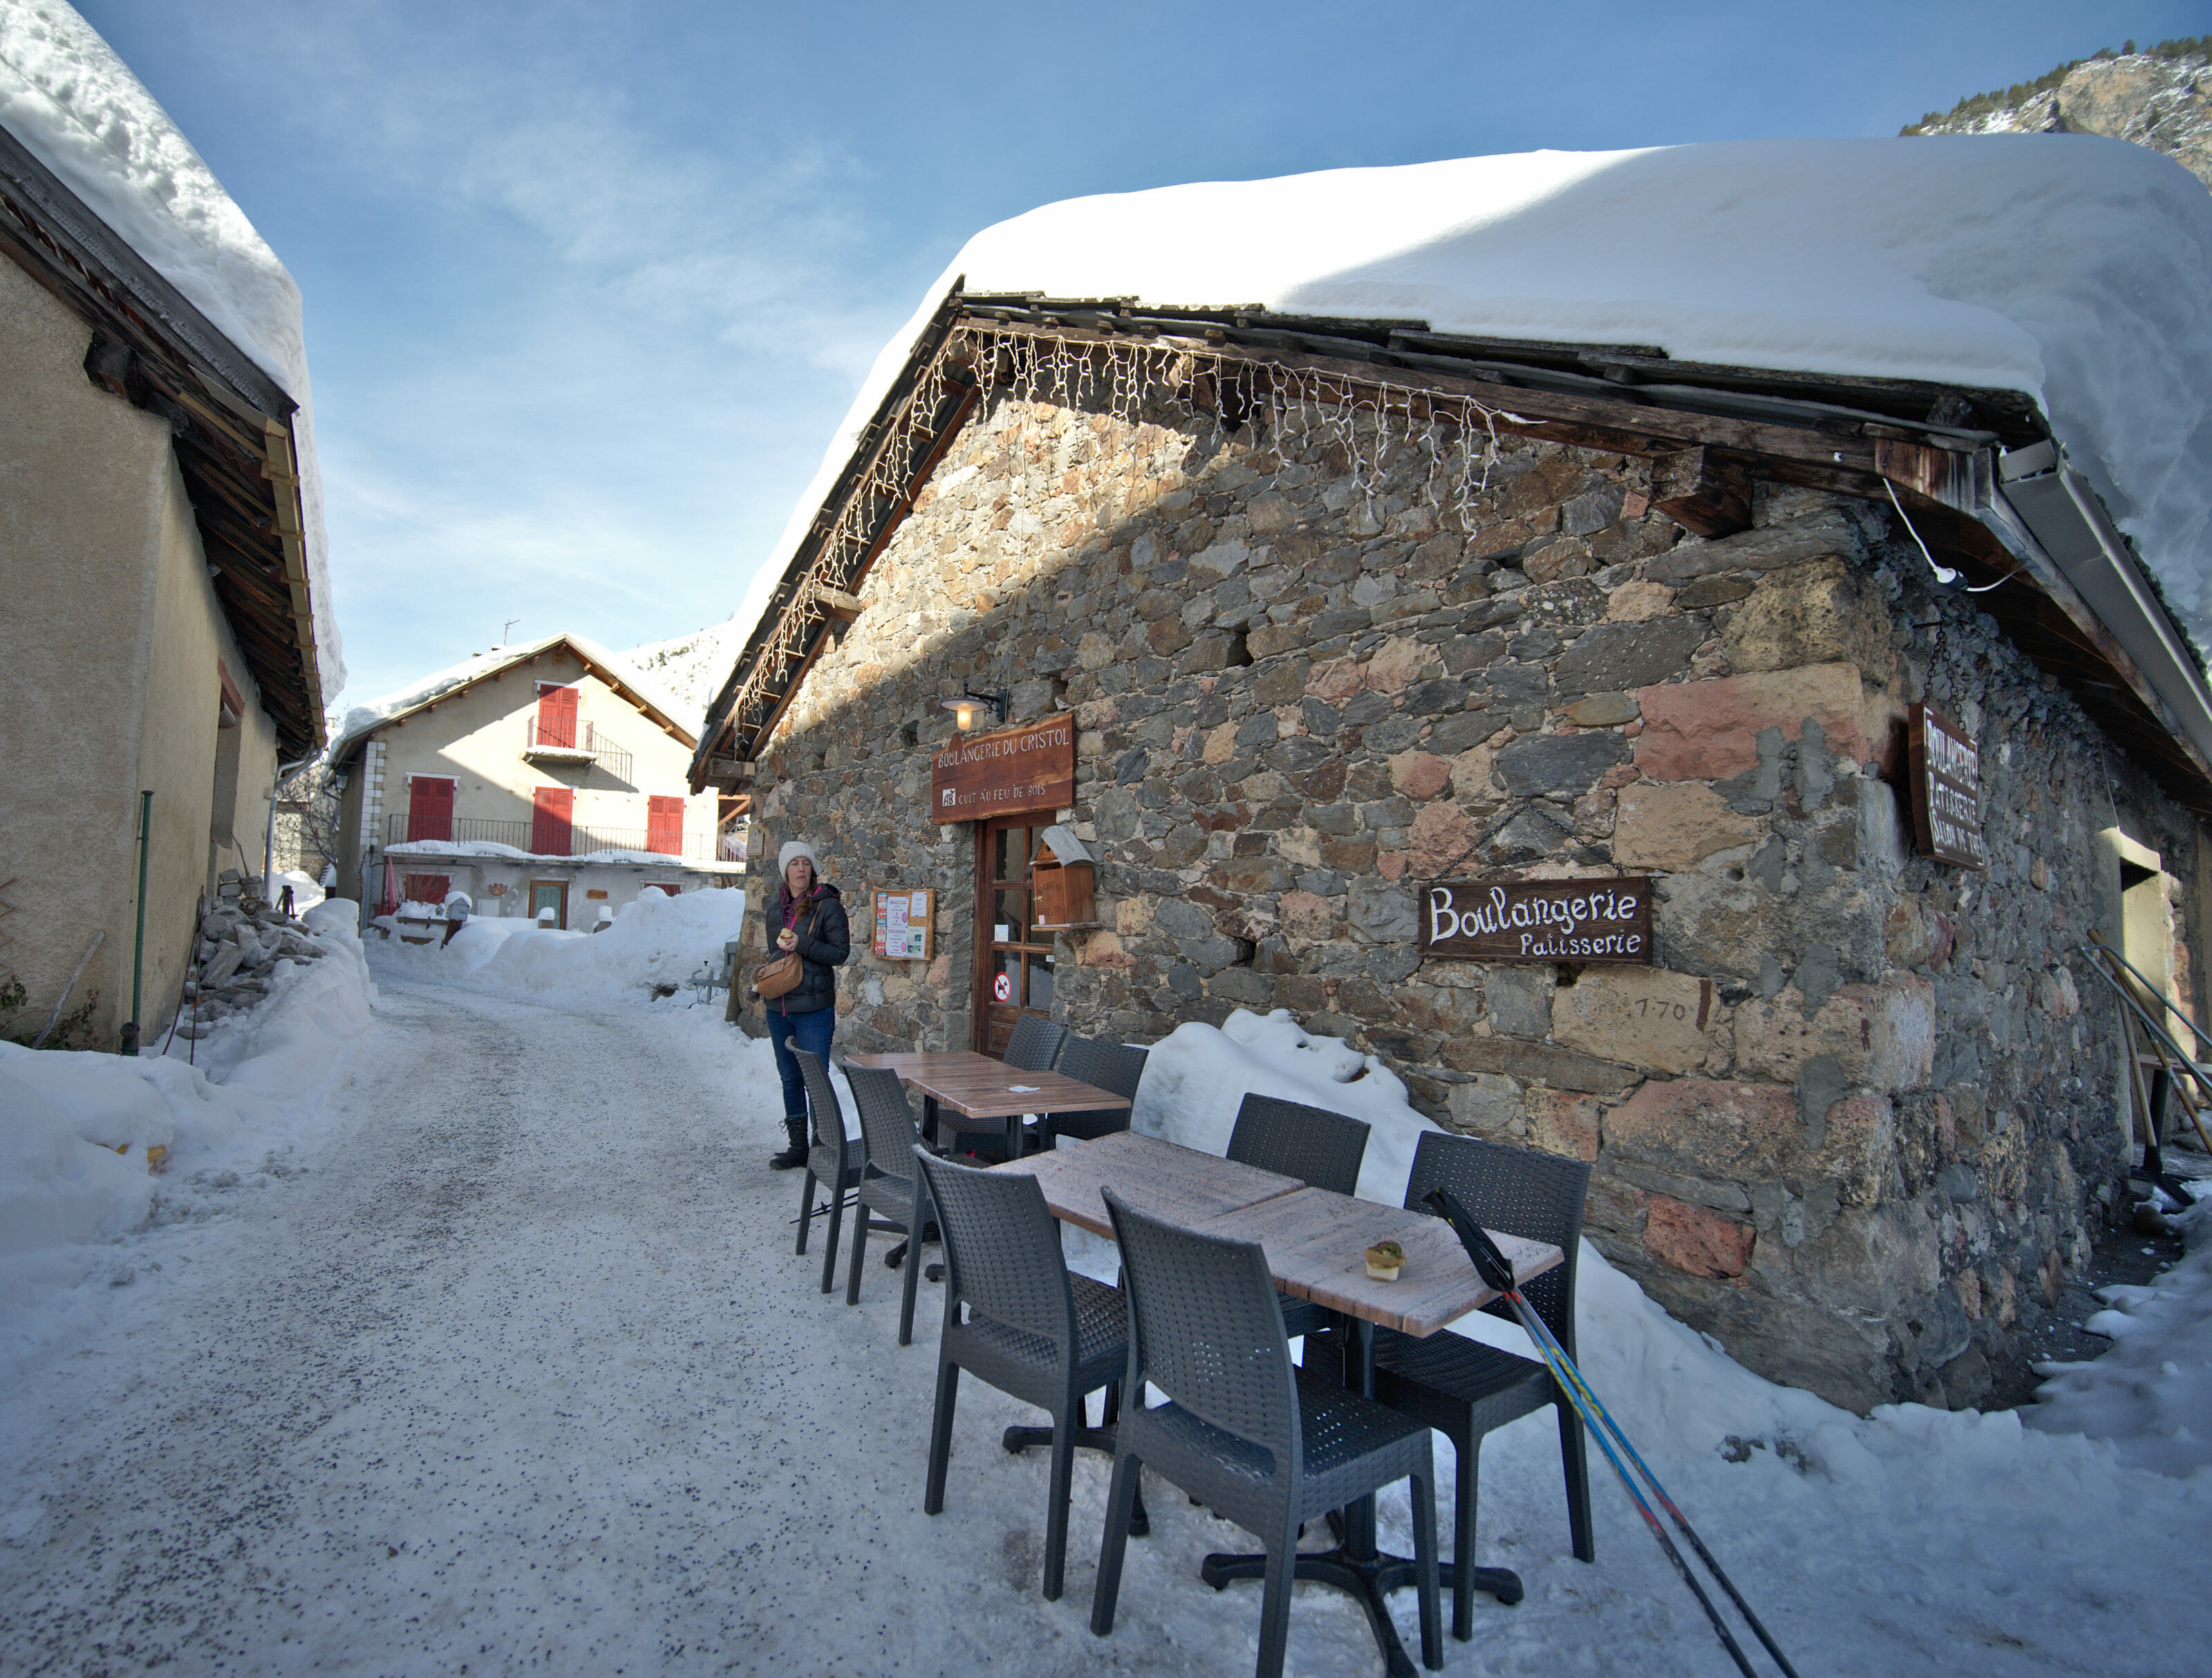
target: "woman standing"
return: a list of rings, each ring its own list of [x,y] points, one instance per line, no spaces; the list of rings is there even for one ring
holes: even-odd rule
[[[802,976],[794,988],[766,1003],[769,1037],[782,1086],[787,1147],[770,1158],[772,1170],[793,1169],[806,1164],[809,1140],[805,1083],[792,1047],[805,1049],[828,1062],[836,1018],[836,968],[844,964],[849,956],[849,927],[838,888],[817,877],[817,860],[811,843],[793,839],[782,846],[779,859],[781,878],[777,893],[775,948],[780,951],[798,951],[802,962]]]

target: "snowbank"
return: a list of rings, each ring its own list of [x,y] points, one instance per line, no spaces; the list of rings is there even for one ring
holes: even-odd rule
[[[181,1038],[165,1057],[155,1044],[135,1059],[97,1053],[40,1051],[0,1042],[0,1304],[24,1305],[34,1285],[80,1280],[91,1259],[58,1250],[127,1234],[146,1222],[161,1193],[209,1170],[252,1167],[302,1131],[348,1065],[347,1048],[368,1029],[374,992],[346,902],[321,903],[305,918],[327,954],[311,963],[279,962],[269,999],[253,1011],[224,1018],[187,1060]]]
[[[1299,315],[1424,320],[1437,332],[1583,344],[1658,345],[1677,361],[2020,390],[2039,400],[2059,438],[2162,582],[2200,646],[2212,645],[2212,198],[2180,165],[2136,146],[2089,137],[2041,136],[1744,142],[1605,153],[1539,152],[1086,198],[1048,205],[982,231],[966,244],[877,361],[735,618],[748,638],[858,440],[949,290],[1129,300],[1158,307],[1250,307]]]
[[[395,941],[377,946],[376,959],[410,979],[465,986],[561,1007],[589,1010],[647,1000],[656,988],[684,988],[703,963],[719,963],[724,944],[738,936],[745,903],[743,891],[711,889],[669,897],[648,886],[635,902],[623,906],[605,930],[594,933],[538,928],[523,921],[471,919],[447,945],[410,945]]]
[[[1372,1127],[1358,1187],[1359,1196],[1394,1206],[1401,1205],[1420,1133],[1439,1128],[1410,1108],[1403,1082],[1377,1059],[1349,1048],[1343,1038],[1309,1036],[1288,1010],[1279,1009],[1263,1018],[1240,1008],[1219,1028],[1188,1021],[1152,1049],[1131,1115],[1133,1128],[1215,1154],[1224,1154],[1238,1109],[1246,1093],[1295,1101],[1365,1121]]]
[[[2027,1423],[2041,1432],[2080,1433],[2115,1442],[2122,1462],[2173,1475],[2190,1475],[2212,1464],[2212,1200],[2203,1200],[2178,1219],[2185,1232],[2188,1255],[2148,1286],[2112,1286],[2098,1292],[2106,1307],[2084,1325],[2114,1340],[2112,1349],[2091,1362],[2038,1365],[2046,1378]]]
[[[300,292],[293,278],[158,102],[85,20],[61,0],[0,0],[0,126],[3,126],[300,405],[294,420],[322,690],[333,696],[343,687],[346,673],[332,601]]]

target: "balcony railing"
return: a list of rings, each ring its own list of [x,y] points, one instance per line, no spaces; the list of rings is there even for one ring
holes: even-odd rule
[[[610,829],[532,818],[501,820],[466,818],[415,818],[396,812],[386,816],[386,847],[429,841],[463,847],[500,846],[520,855],[579,859],[611,850],[702,862],[722,862],[714,834],[653,832],[650,830]]]
[[[624,782],[632,779],[632,756],[592,724],[580,724],[573,720],[546,719],[535,715],[525,718],[526,737],[522,755],[527,761],[593,762]]]

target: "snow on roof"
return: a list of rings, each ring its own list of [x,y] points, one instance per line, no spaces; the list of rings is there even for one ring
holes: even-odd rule
[[[696,735],[701,732],[705,708],[710,703],[744,641],[744,630],[750,626],[732,619],[674,637],[626,648],[621,654],[631,667],[660,681],[668,693],[683,702],[684,708],[677,719]]]
[[[344,684],[345,671],[331,595],[300,291],[293,278],[161,106],[98,33],[63,0],[0,0],[0,124],[300,405],[292,424],[300,471],[309,591],[314,611],[317,660],[325,692],[336,694]]]
[[[2030,394],[2154,574],[2201,647],[2212,644],[2212,195],[2179,164],[2122,141],[2045,135],[1743,142],[1602,153],[1538,152],[1085,198],[1048,204],[971,238],[878,359],[775,550],[756,574],[736,618],[750,636],[835,480],[948,290],[1131,300],[1162,307],[1249,307],[1280,313],[1425,321],[1435,332],[1586,344],[1659,345],[1677,361],[2016,390]]]
[[[368,703],[349,708],[329,750],[327,762],[337,764],[356,740],[386,722],[506,668],[564,644],[617,678],[635,696],[696,738],[695,712],[659,683],[640,672],[628,659],[589,638],[570,632],[558,632],[532,641],[489,649],[462,660]]]

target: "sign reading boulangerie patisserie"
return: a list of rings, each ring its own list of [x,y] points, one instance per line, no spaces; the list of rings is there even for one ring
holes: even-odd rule
[[[1987,868],[1988,858],[1982,830],[1977,740],[1929,706],[1917,702],[1910,708],[1908,752],[1917,842],[1920,854],[1946,863],[1979,869]]]
[[[1031,811],[1060,809],[1074,804],[1074,721],[1071,714],[994,734],[957,738],[933,757],[931,802],[933,819],[939,824],[974,820]]]
[[[1425,888],[1421,913],[1420,948],[1431,954],[1491,962],[1565,962],[1598,964],[1649,964],[1652,961],[1650,880],[1638,877],[1500,882],[1457,881],[1435,883]]]

